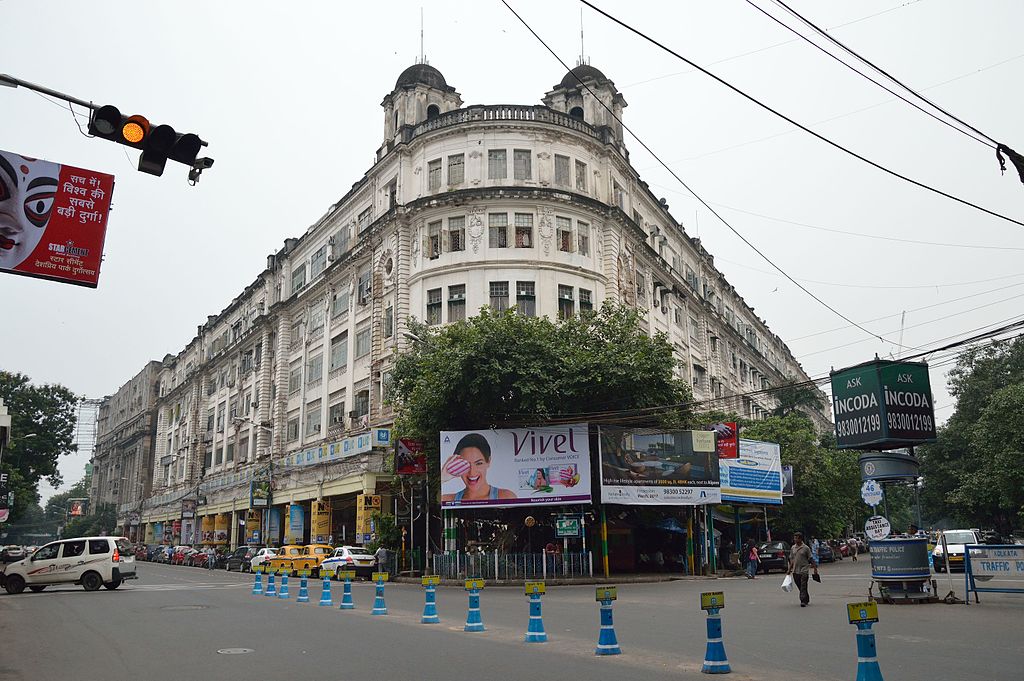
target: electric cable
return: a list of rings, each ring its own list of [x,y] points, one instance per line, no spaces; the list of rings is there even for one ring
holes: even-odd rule
[[[791,32],[807,43],[872,83],[942,124],[947,126],[956,131],[985,146],[994,149],[996,145],[985,140],[961,128],[931,112],[883,84],[875,80],[857,68],[826,49],[756,4],[753,0],[745,0],[748,4],[782,27]],[[776,0],[772,0],[777,4],[789,9],[786,5]],[[825,35],[833,42],[838,42],[826,33]],[[910,89],[900,83],[901,88]],[[821,29],[814,28],[821,34]]]
[[[863,162],[883,172],[920,188],[1013,224],[1024,227],[1024,222],[1002,214],[914,179],[880,164],[818,133],[742,90],[644,33],[596,6],[588,0],[579,0],[584,4],[608,19],[695,68],[742,97],[834,148]],[[501,1],[508,6],[506,0]]]
[[[584,83],[560,57],[509,4],[506,0],[501,1],[527,29],[552,55],[568,72],[573,74],[576,79],[613,118],[668,172],[720,221],[724,225],[764,260],[810,297],[836,315],[867,334],[884,342],[891,342],[865,328],[845,315],[816,295],[793,278],[743,235],[691,188],[637,135]]]

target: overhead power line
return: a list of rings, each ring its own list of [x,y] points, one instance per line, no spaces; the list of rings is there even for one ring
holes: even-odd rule
[[[603,108],[682,186],[701,204],[736,236],[783,276],[814,300],[840,318],[869,335],[887,343],[893,343],[859,324],[816,295],[792,277],[748,239],[699,195],[673,170],[635,133],[598,97],[583,80],[574,74],[581,87],[586,89]],[[573,73],[569,66],[509,4],[506,0],[501,0],[509,10],[542,45],[569,73]]]
[[[824,136],[742,90],[732,84],[639,30],[601,9],[587,0],[579,0],[584,4],[608,19],[700,71],[742,97],[836,149],[865,163],[883,172],[920,188],[1013,224],[1024,227],[1024,222],[1002,214],[914,179],[880,164]],[[1024,157],[1021,157],[1021,173],[1024,180]]]

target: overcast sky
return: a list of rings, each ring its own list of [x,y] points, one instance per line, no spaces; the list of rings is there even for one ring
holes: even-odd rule
[[[420,52],[420,6],[425,6],[426,56],[468,104],[537,104],[565,71],[500,1],[353,3],[188,2],[123,4],[0,0],[0,71],[201,136],[217,164],[192,188],[185,167],[171,162],[160,179],[135,171],[138,152],[81,134],[68,108],[24,89],[0,88],[0,149],[114,174],[116,183],[99,286],[96,290],[8,275],[0,276],[0,367],[95,398],[112,393],[150,360],[180,351],[210,314],[219,313],[265,266],[265,256],[316,221],[369,168],[383,135],[382,99]],[[903,345],[923,348],[1020,315],[1024,298],[1024,229],[897,180],[818,141],[588,9],[583,12],[586,56],[619,86],[628,103],[624,121],[703,198],[786,271],[834,308],[890,341],[899,342],[902,312],[906,311]],[[601,6],[785,114],[882,165],[1015,219],[1024,219],[1024,189],[1012,168],[1001,177],[993,150],[917,111],[792,35],[743,0],[660,2],[602,0]],[[792,7],[851,47],[992,138],[1023,151],[1024,48],[1019,42],[1024,6],[1019,0],[865,0],[858,2],[793,0]],[[699,236],[738,291],[785,341],[811,376],[899,350],[847,324],[774,272],[630,138],[631,161],[690,234]],[[570,66],[580,53],[580,4],[566,0],[509,1]],[[953,410],[944,383],[949,364],[931,370],[940,421]],[[61,465],[67,486],[82,477],[83,456],[68,456]],[[753,1],[782,19],[785,13],[768,0]]]

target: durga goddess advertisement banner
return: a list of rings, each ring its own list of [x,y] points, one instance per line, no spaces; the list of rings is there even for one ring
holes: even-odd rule
[[[0,271],[91,287],[97,287],[114,180],[111,175],[0,151]]]
[[[229,539],[230,516],[227,514],[220,514],[216,516],[214,529],[215,533],[213,543],[216,544],[227,544]]]
[[[215,529],[214,516],[210,515],[202,516],[201,525],[201,542],[205,544],[212,544],[214,541],[214,533]]]
[[[591,473],[588,425],[584,424],[501,430],[461,431],[445,431],[440,433],[440,456],[442,477],[441,492],[441,508],[461,508],[473,506],[507,507],[534,505],[583,504],[591,502]]]

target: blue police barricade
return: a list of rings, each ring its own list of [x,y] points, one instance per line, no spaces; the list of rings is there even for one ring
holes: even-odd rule
[[[980,603],[978,592],[1024,593],[1024,545],[966,545],[964,558],[965,574],[965,603],[970,604],[970,593],[974,593],[975,603]],[[986,584],[993,579],[998,581],[993,585]],[[1016,586],[1006,586],[1007,583],[1012,584],[1018,582]],[[979,587],[978,582],[987,585]]]

